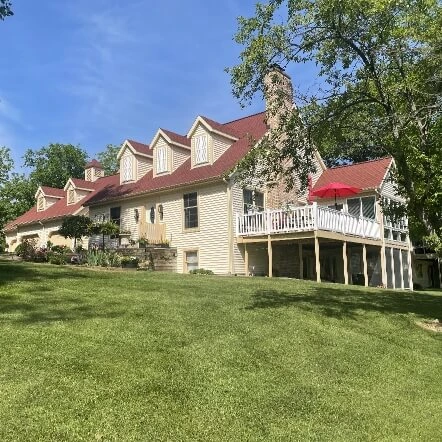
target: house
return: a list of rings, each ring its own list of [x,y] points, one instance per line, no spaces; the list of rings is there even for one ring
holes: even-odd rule
[[[36,205],[27,212],[10,222],[4,227],[4,231],[9,252],[13,252],[19,243],[26,239],[34,239],[38,246],[45,246],[49,240],[53,245],[65,245],[69,247],[73,247],[73,240],[67,239],[58,233],[63,217],[70,215],[88,215],[89,209],[83,205],[85,200],[104,187],[113,183],[118,176],[105,177],[101,165],[94,159],[93,161],[85,165],[85,179],[70,178],[64,189],[60,189],[44,186],[39,187],[35,195]]]
[[[42,189],[37,199],[44,196],[43,210],[38,205],[6,227],[8,245],[13,245],[29,235],[38,235],[41,240],[57,237],[56,229],[61,217],[69,213],[86,213],[95,221],[113,220],[124,231],[129,231],[134,242],[144,239],[151,243],[167,242],[177,250],[176,272],[186,272],[198,268],[205,268],[220,274],[284,276],[375,286],[381,285],[396,288],[412,288],[411,251],[406,220],[393,224],[384,218],[381,208],[383,198],[400,202],[389,179],[394,162],[389,158],[332,169],[326,168],[317,152],[313,158],[316,170],[311,179],[313,190],[335,180],[363,189],[360,194],[337,201],[337,211],[333,200],[312,200],[306,192],[285,192],[281,184],[268,189],[240,187],[235,181],[234,167],[250,150],[251,140],[258,142],[277,122],[277,118],[263,112],[222,124],[204,116],[197,116],[186,135],[159,128],[148,145],[128,139],[122,145],[118,155],[120,173],[111,177],[103,177],[94,161],[85,170],[85,180],[69,180],[58,199],[53,195],[58,192]],[[270,74],[280,76],[280,83],[288,93],[287,106],[292,106],[290,78],[280,69]],[[271,94],[266,97],[267,110],[271,107],[273,98]],[[45,225],[43,233],[40,223]]]

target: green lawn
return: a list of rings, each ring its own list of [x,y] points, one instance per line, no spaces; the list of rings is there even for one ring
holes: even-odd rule
[[[438,292],[394,292],[278,279],[200,276],[139,272],[113,272],[46,265],[0,262],[0,441],[138,440],[143,441],[366,440],[440,440],[442,413],[442,336],[416,327],[415,320],[442,318],[442,298]]]

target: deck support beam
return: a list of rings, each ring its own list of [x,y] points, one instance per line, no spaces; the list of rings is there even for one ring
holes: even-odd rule
[[[366,245],[364,244],[363,244],[362,254],[363,262],[364,284],[367,288],[369,284],[368,278],[368,274],[367,257]]]
[[[273,257],[272,246],[271,237],[272,236],[268,235],[268,276],[271,277],[273,276]]]
[[[247,243],[244,243],[244,262],[245,276],[249,276],[249,258],[248,254]]]
[[[386,255],[385,244],[383,240],[382,245],[380,251],[381,271],[381,280],[383,287],[387,288],[387,278],[386,259]]]
[[[319,240],[317,236],[315,235],[314,241],[315,251],[315,264],[316,276],[316,280],[319,284],[321,281],[321,277],[320,272],[321,274],[320,261],[320,253]]]
[[[392,247],[390,247],[390,262],[391,266],[392,284],[392,288],[395,289],[395,274],[394,257],[394,251]]]
[[[298,243],[298,250],[299,268],[299,279],[303,279],[303,257],[303,245],[302,243]]]
[[[347,243],[345,240],[343,243],[343,251],[342,249],[343,255],[343,266],[344,280],[344,284],[347,285],[349,284],[348,271],[348,267],[347,248]]]
[[[401,285],[401,289],[404,289],[404,282],[403,267],[403,263],[402,250],[399,250],[399,263],[400,271]]]

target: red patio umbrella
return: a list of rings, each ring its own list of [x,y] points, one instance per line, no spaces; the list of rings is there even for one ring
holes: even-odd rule
[[[335,197],[335,207],[337,210],[337,206],[336,197],[343,197],[353,195],[359,193],[361,189],[339,182],[332,182],[316,190],[312,191],[312,195],[322,198],[328,198]]]

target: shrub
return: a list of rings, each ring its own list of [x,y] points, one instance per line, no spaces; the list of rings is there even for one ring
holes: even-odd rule
[[[35,257],[36,253],[36,240],[32,239],[24,239],[16,248],[15,253],[26,261],[33,261]]]
[[[88,266],[119,267],[121,263],[121,255],[115,252],[91,251],[85,256],[85,260]]]
[[[121,259],[121,264],[137,264],[138,266],[139,260],[136,256],[123,256]]]
[[[213,271],[206,269],[201,268],[199,269],[195,269],[188,272],[191,274],[208,275],[212,275],[214,274]]]
[[[50,252],[48,253],[48,257],[49,263],[57,265],[63,265],[67,263],[67,253],[63,251],[61,252]]]

